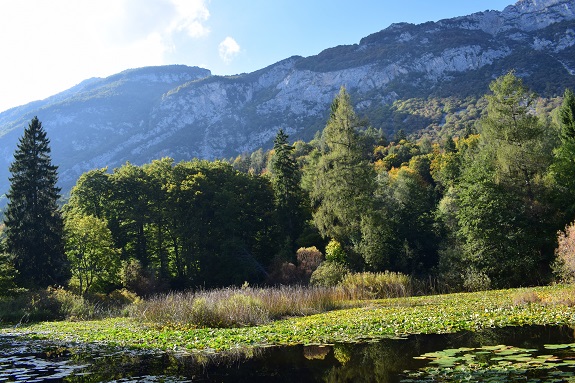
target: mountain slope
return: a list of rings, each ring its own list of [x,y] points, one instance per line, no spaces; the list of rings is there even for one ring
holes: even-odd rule
[[[7,170],[17,139],[32,116],[37,115],[45,126],[52,141],[54,163],[60,164],[60,179],[65,190],[72,186],[79,175],[88,169],[106,166],[115,167],[127,161],[143,163],[166,155],[176,159],[228,157],[263,146],[269,147],[278,129],[282,128],[294,139],[308,139],[325,124],[331,101],[341,86],[346,85],[359,114],[367,116],[375,127],[382,127],[389,135],[404,125],[394,115],[394,102],[414,98],[451,97],[456,104],[468,96],[477,97],[487,92],[491,80],[513,68],[533,90],[548,96],[561,94],[565,87],[575,87],[575,0],[522,0],[502,11],[488,11],[466,16],[421,24],[396,24],[362,39],[359,44],[330,48],[311,58],[293,57],[252,73],[226,77],[213,76],[206,70],[181,66],[157,67],[127,71],[105,79],[92,79],[51,98],[0,113],[0,192],[7,190]],[[417,125],[409,126],[410,132],[424,127],[432,120],[423,120]]]

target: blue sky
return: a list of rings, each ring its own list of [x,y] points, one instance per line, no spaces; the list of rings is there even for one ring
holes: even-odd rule
[[[254,71],[293,55],[310,56],[332,46],[358,43],[361,38],[383,29],[396,22],[419,23],[464,15],[489,9],[502,10],[514,0],[273,0],[0,0],[0,111],[53,95],[91,77],[105,77],[126,69],[154,65],[177,64],[196,65],[209,69],[215,74],[226,75]]]

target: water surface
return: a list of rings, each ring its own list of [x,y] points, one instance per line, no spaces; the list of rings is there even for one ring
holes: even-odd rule
[[[566,327],[529,326],[440,335],[415,335],[402,339],[385,339],[375,342],[352,344],[317,345],[263,348],[246,353],[223,356],[208,354],[185,355],[153,351],[131,350],[94,345],[68,344],[0,336],[0,383],[7,382],[226,382],[417,382],[493,381],[575,382],[575,341],[573,329]]]

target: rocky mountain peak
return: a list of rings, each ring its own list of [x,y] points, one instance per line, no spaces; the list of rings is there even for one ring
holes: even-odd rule
[[[113,168],[129,161],[138,165],[167,155],[177,161],[193,158],[228,158],[271,146],[276,133],[280,127],[289,134],[291,140],[310,140],[325,124],[331,101],[342,85],[347,86],[359,114],[368,118],[374,127],[391,136],[401,128],[415,135],[424,130],[435,137],[440,136],[447,117],[440,107],[438,113],[429,116],[423,107],[412,115],[400,110],[400,105],[411,102],[417,104],[431,100],[449,99],[451,110],[466,110],[464,100],[486,94],[491,80],[514,68],[533,90],[546,96],[561,95],[566,87],[575,88],[575,0],[522,0],[500,11],[487,11],[465,16],[420,24],[397,23],[362,39],[359,44],[336,46],[307,58],[295,56],[254,72],[235,76],[212,76],[210,70],[180,65],[131,69],[106,78],[94,78],[52,97],[0,113],[0,195],[8,189],[8,170],[18,139],[27,123],[36,115],[44,124],[52,143],[53,161],[59,165],[61,186],[68,191],[84,171],[107,166]]]
[[[526,31],[530,31],[540,29],[548,26],[554,23],[566,20],[571,20],[575,19],[575,2],[572,0],[520,0],[514,5],[510,5],[504,9],[501,15],[511,26],[515,26],[519,29]]]

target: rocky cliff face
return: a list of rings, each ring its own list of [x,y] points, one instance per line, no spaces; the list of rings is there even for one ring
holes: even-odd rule
[[[294,139],[308,139],[325,124],[331,101],[342,85],[348,87],[359,113],[369,117],[374,127],[382,127],[390,134],[397,130],[393,122],[382,117],[382,111],[397,100],[419,97],[464,97],[485,94],[491,80],[513,68],[535,90],[546,95],[561,94],[566,86],[575,87],[575,0],[522,0],[502,11],[486,11],[467,16],[420,24],[394,24],[361,40],[359,44],[334,47],[308,58],[293,57],[253,73],[227,77],[211,76],[207,70],[182,66],[156,67],[127,71],[105,79],[91,79],[65,92],[45,100],[0,113],[0,191],[7,190],[7,169],[18,138],[31,117],[38,115],[51,137],[54,162],[60,165],[60,177],[64,189],[71,187],[82,172],[97,167],[115,167],[127,161],[141,163],[168,155],[176,159],[229,157],[264,146],[269,147],[278,129],[282,128]]]

